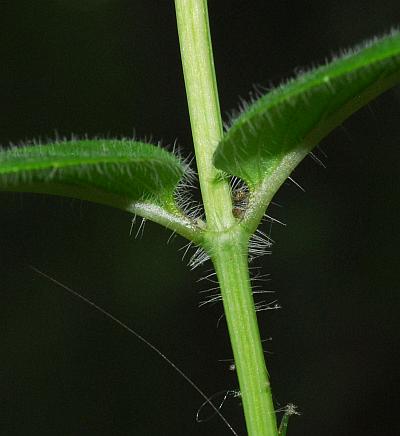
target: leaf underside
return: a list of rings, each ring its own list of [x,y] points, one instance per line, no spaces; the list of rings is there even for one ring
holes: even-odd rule
[[[174,208],[173,193],[186,168],[175,155],[151,144],[125,140],[80,140],[43,145],[22,146],[0,151],[0,191],[9,191],[42,193],[72,197],[101,203],[124,209],[133,203],[140,201],[147,201],[168,208]]]
[[[242,178],[252,189],[274,175],[281,165],[286,173],[284,178],[288,177],[298,163],[331,131],[357,110],[386,90],[400,82],[400,33],[394,30],[390,35],[370,41],[346,53],[328,64],[301,75],[270,92],[248,106],[233,122],[218,146],[214,155],[214,165],[229,174]],[[285,165],[282,164],[286,156]]]

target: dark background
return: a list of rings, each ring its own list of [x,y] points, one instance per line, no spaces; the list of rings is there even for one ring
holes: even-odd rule
[[[141,240],[129,236],[130,216],[121,211],[68,199],[4,193],[0,194],[0,352],[0,435],[225,435],[230,434],[217,417],[204,424],[195,424],[195,413],[203,400],[178,374],[147,347],[107,319],[29,269],[32,264],[93,300],[127,323],[162,350],[208,394],[237,387],[235,377],[220,360],[231,357],[224,323],[216,327],[222,306],[197,309],[205,282],[196,283],[210,264],[192,273],[181,260],[184,240],[178,237],[166,245],[170,232],[149,223]],[[276,407],[295,402],[302,414],[291,421],[288,435],[398,435],[399,377],[398,197],[400,88],[387,92],[349,120],[321,143],[326,170],[307,158],[293,174],[306,193],[291,184],[283,187],[269,213],[288,225],[272,227],[272,237],[276,242],[272,255],[257,262],[273,279],[264,286],[275,291],[283,310],[260,313],[261,335],[274,338],[266,344]],[[85,0],[2,1],[1,6],[0,81],[1,122],[0,141],[2,145],[66,135],[153,137],[170,145],[176,138],[187,154],[192,147],[172,1]],[[253,84],[270,85],[292,75],[296,69],[323,61],[332,53],[386,31],[400,22],[399,0],[387,1],[211,1],[209,8],[222,111],[225,115],[237,105],[239,96],[246,97]],[[229,400],[222,410],[241,435],[245,434],[239,400]]]

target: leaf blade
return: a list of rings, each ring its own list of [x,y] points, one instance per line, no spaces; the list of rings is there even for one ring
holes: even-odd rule
[[[291,159],[286,159],[285,167],[286,175],[280,183],[286,179],[294,168],[320,140],[350,115],[382,92],[400,82],[400,33],[395,31],[390,35],[363,45],[327,65],[302,75],[262,97],[251,105],[240,115],[236,118],[220,143],[214,155],[214,163],[216,167],[242,179],[253,189],[269,177],[276,177],[275,171],[283,162],[286,156],[292,155]]]
[[[87,140],[83,141],[70,141],[44,145],[22,146],[0,151],[0,191],[35,192],[75,197],[123,208],[125,203],[131,203],[137,201],[150,200],[158,205],[169,206],[173,205],[173,192],[186,169],[181,161],[169,152],[150,144],[125,140]]]

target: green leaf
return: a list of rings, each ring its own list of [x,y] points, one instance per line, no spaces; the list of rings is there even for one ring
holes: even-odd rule
[[[334,59],[331,63],[301,75],[272,91],[251,104],[232,123],[214,154],[214,163],[216,167],[242,179],[254,190],[261,185],[269,185],[268,201],[297,165],[325,136],[354,112],[386,90],[400,82],[400,33],[394,30],[390,35],[370,41],[349,51],[339,58]]]
[[[174,208],[173,192],[184,172],[185,168],[181,161],[172,154],[154,145],[126,140],[85,140],[54,143],[54,144],[17,147],[0,151],[0,191],[10,191],[44,193],[73,197],[102,203],[123,209],[130,210],[132,203],[146,201],[168,208]]]

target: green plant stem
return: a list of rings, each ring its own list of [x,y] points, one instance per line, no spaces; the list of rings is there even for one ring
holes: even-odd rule
[[[277,436],[277,427],[268,374],[265,364],[263,348],[262,347],[249,277],[247,247],[249,238],[242,232],[238,230],[234,232],[226,232],[213,240],[213,251],[212,258],[219,280],[226,319],[230,336],[239,383],[242,403],[246,420],[248,435],[253,436]]]
[[[231,213],[232,206],[229,187],[221,172],[214,167],[212,160],[212,156],[223,134],[214,64],[208,18],[207,0],[175,0],[177,22],[183,69],[197,166],[202,196],[208,227],[213,230],[223,230],[234,224],[234,219]]]
[[[207,5],[206,0],[175,0],[176,12],[181,53],[192,131],[201,190],[207,221],[202,245],[210,254],[218,276],[239,382],[247,428],[249,436],[277,436],[277,426],[271,393],[257,321],[249,278],[247,252],[249,233],[239,227],[232,213],[232,203],[229,185],[221,172],[214,167],[212,157],[218,143],[222,137],[222,127],[209,28]]]

